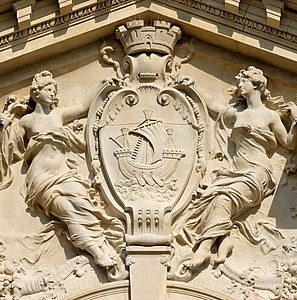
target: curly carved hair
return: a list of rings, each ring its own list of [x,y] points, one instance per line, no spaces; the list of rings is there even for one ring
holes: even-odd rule
[[[268,90],[266,89],[267,83],[267,78],[263,75],[263,71],[254,67],[255,66],[249,66],[246,70],[244,69],[240,70],[239,74],[235,77],[238,81],[241,78],[246,78],[251,81],[255,88],[261,92],[261,94],[266,94],[264,93]]]
[[[53,84],[57,92],[57,84],[55,80],[54,81],[53,76],[51,72],[45,70],[39,73],[35,74],[34,79],[33,77],[32,83],[30,89],[30,96],[35,102],[35,100],[38,96],[40,92],[44,87],[48,85]]]
[[[256,89],[260,91],[262,100],[266,107],[273,110],[278,110],[280,109],[280,105],[284,104],[285,102],[282,96],[280,96],[272,97],[270,91],[266,88],[267,84],[267,78],[263,75],[263,71],[253,66],[249,66],[246,70],[244,69],[243,68],[235,78],[238,80],[241,78],[246,78],[251,81],[255,88]]]

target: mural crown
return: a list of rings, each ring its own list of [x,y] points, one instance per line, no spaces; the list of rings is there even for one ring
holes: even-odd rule
[[[118,27],[116,31],[117,38],[121,40],[122,45],[124,46],[124,50],[126,54],[134,54],[142,52],[155,52],[163,54],[172,54],[175,45],[177,41],[181,36],[182,33],[180,28],[176,26],[171,26],[171,22],[161,21],[157,20],[153,21],[153,26],[145,26],[144,20],[133,20],[135,21],[128,22],[124,25]]]

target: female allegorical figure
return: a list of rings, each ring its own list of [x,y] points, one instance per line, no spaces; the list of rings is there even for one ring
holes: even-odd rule
[[[56,98],[57,86],[50,72],[44,71],[35,75],[30,90],[30,95],[36,104],[34,111],[22,117],[12,128],[8,128],[9,121],[6,115],[2,114],[2,127],[0,131],[2,135],[2,156],[7,158],[6,163],[2,163],[1,180],[8,174],[9,165],[12,161],[13,154],[8,151],[23,154],[24,164],[27,168],[25,184],[25,199],[29,208],[45,213],[48,217],[61,220],[67,226],[71,240],[75,247],[88,251],[94,258],[95,263],[104,267],[109,267],[117,264],[115,259],[116,255],[114,250],[105,238],[104,231],[98,221],[105,217],[93,206],[88,194],[89,185],[77,174],[76,167],[66,158],[65,153],[70,151],[75,152],[84,152],[85,144],[79,140],[69,127],[63,126],[65,123],[86,115],[89,107],[90,101],[77,105],[61,108],[54,108],[53,103]],[[106,218],[105,221],[113,223],[115,218]],[[5,143],[14,147],[5,147]],[[4,134],[6,130],[8,134]]]
[[[277,112],[266,107],[262,101],[262,96],[267,95],[268,91],[266,88],[267,80],[263,75],[262,71],[250,66],[247,70],[241,70],[236,78],[239,82],[237,89],[244,101],[225,107],[212,100],[206,93],[202,92],[210,114],[217,118],[217,130],[232,128],[227,140],[218,132],[220,139],[226,143],[231,140],[235,146],[230,158],[230,168],[216,171],[216,176],[211,185],[204,190],[201,197],[195,200],[185,214],[186,221],[177,229],[176,238],[179,245],[188,245],[194,253],[192,259],[183,264],[187,267],[196,267],[210,259],[212,246],[217,240],[218,246],[217,257],[214,262],[220,263],[225,261],[227,255],[232,249],[233,245],[228,237],[233,227],[235,219],[251,208],[258,206],[264,198],[273,193],[275,185],[270,158],[275,151],[278,143],[291,150],[296,144],[296,133],[297,107],[291,103],[282,106],[283,111],[290,115],[292,124],[288,134]]]

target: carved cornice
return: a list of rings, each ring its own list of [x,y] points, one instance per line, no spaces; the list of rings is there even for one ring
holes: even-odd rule
[[[266,38],[280,41],[280,43],[286,42],[286,46],[296,49],[297,39],[297,35],[293,34],[281,29],[277,29],[260,22],[229,12],[220,8],[209,5],[196,0],[172,0],[166,1],[166,5],[173,6],[177,4],[184,6],[192,10],[195,9],[198,13],[204,17],[209,18],[209,17],[214,18],[221,22],[227,21],[229,26],[236,28],[239,26],[237,25],[244,26],[242,31],[252,30],[262,35],[265,34]],[[66,24],[73,25],[87,18],[91,18],[99,12],[104,10],[123,5],[124,3],[131,2],[131,0],[104,0],[104,1],[90,5],[67,14],[36,24],[25,29],[13,32],[0,37],[0,49],[19,41],[26,40],[59,28]]]
[[[195,9],[200,13],[202,13],[212,17],[214,17],[218,20],[225,20],[231,22],[231,24],[227,24],[230,26],[233,22],[235,29],[239,25],[244,26],[243,31],[246,32],[246,28],[251,29],[257,31],[261,34],[266,34],[275,40],[276,38],[285,41],[291,45],[296,50],[297,39],[297,35],[287,32],[283,30],[274,28],[272,27],[248,18],[228,12],[222,9],[194,0],[170,0],[170,2],[177,3],[186,7],[190,8],[193,13],[193,9]],[[169,4],[169,1],[166,3]]]
[[[9,46],[14,43],[20,41],[29,39],[48,32],[55,29],[62,27],[67,24],[72,25],[85,19],[90,18],[102,11],[106,9],[110,9],[128,2],[131,2],[131,0],[104,0],[104,1],[84,7],[70,13],[50,19],[40,23],[34,25],[22,30],[15,31],[6,35],[0,37],[0,49],[6,46]]]

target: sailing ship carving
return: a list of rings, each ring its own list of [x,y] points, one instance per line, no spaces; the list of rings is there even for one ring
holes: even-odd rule
[[[139,124],[136,128],[130,130],[126,128],[121,129],[122,134],[116,138],[111,138],[120,148],[115,150],[114,154],[118,160],[119,168],[120,171],[127,180],[135,179],[140,186],[150,185],[149,186],[157,185],[163,187],[166,182],[176,170],[178,163],[185,154],[184,150],[176,148],[173,138],[173,134],[174,130],[171,128],[165,129],[165,128],[161,120],[155,119],[152,118],[152,111],[148,110],[144,110],[145,120]],[[130,147],[130,140],[131,136],[136,136],[136,141],[133,148]],[[121,139],[122,143],[117,141]]]

